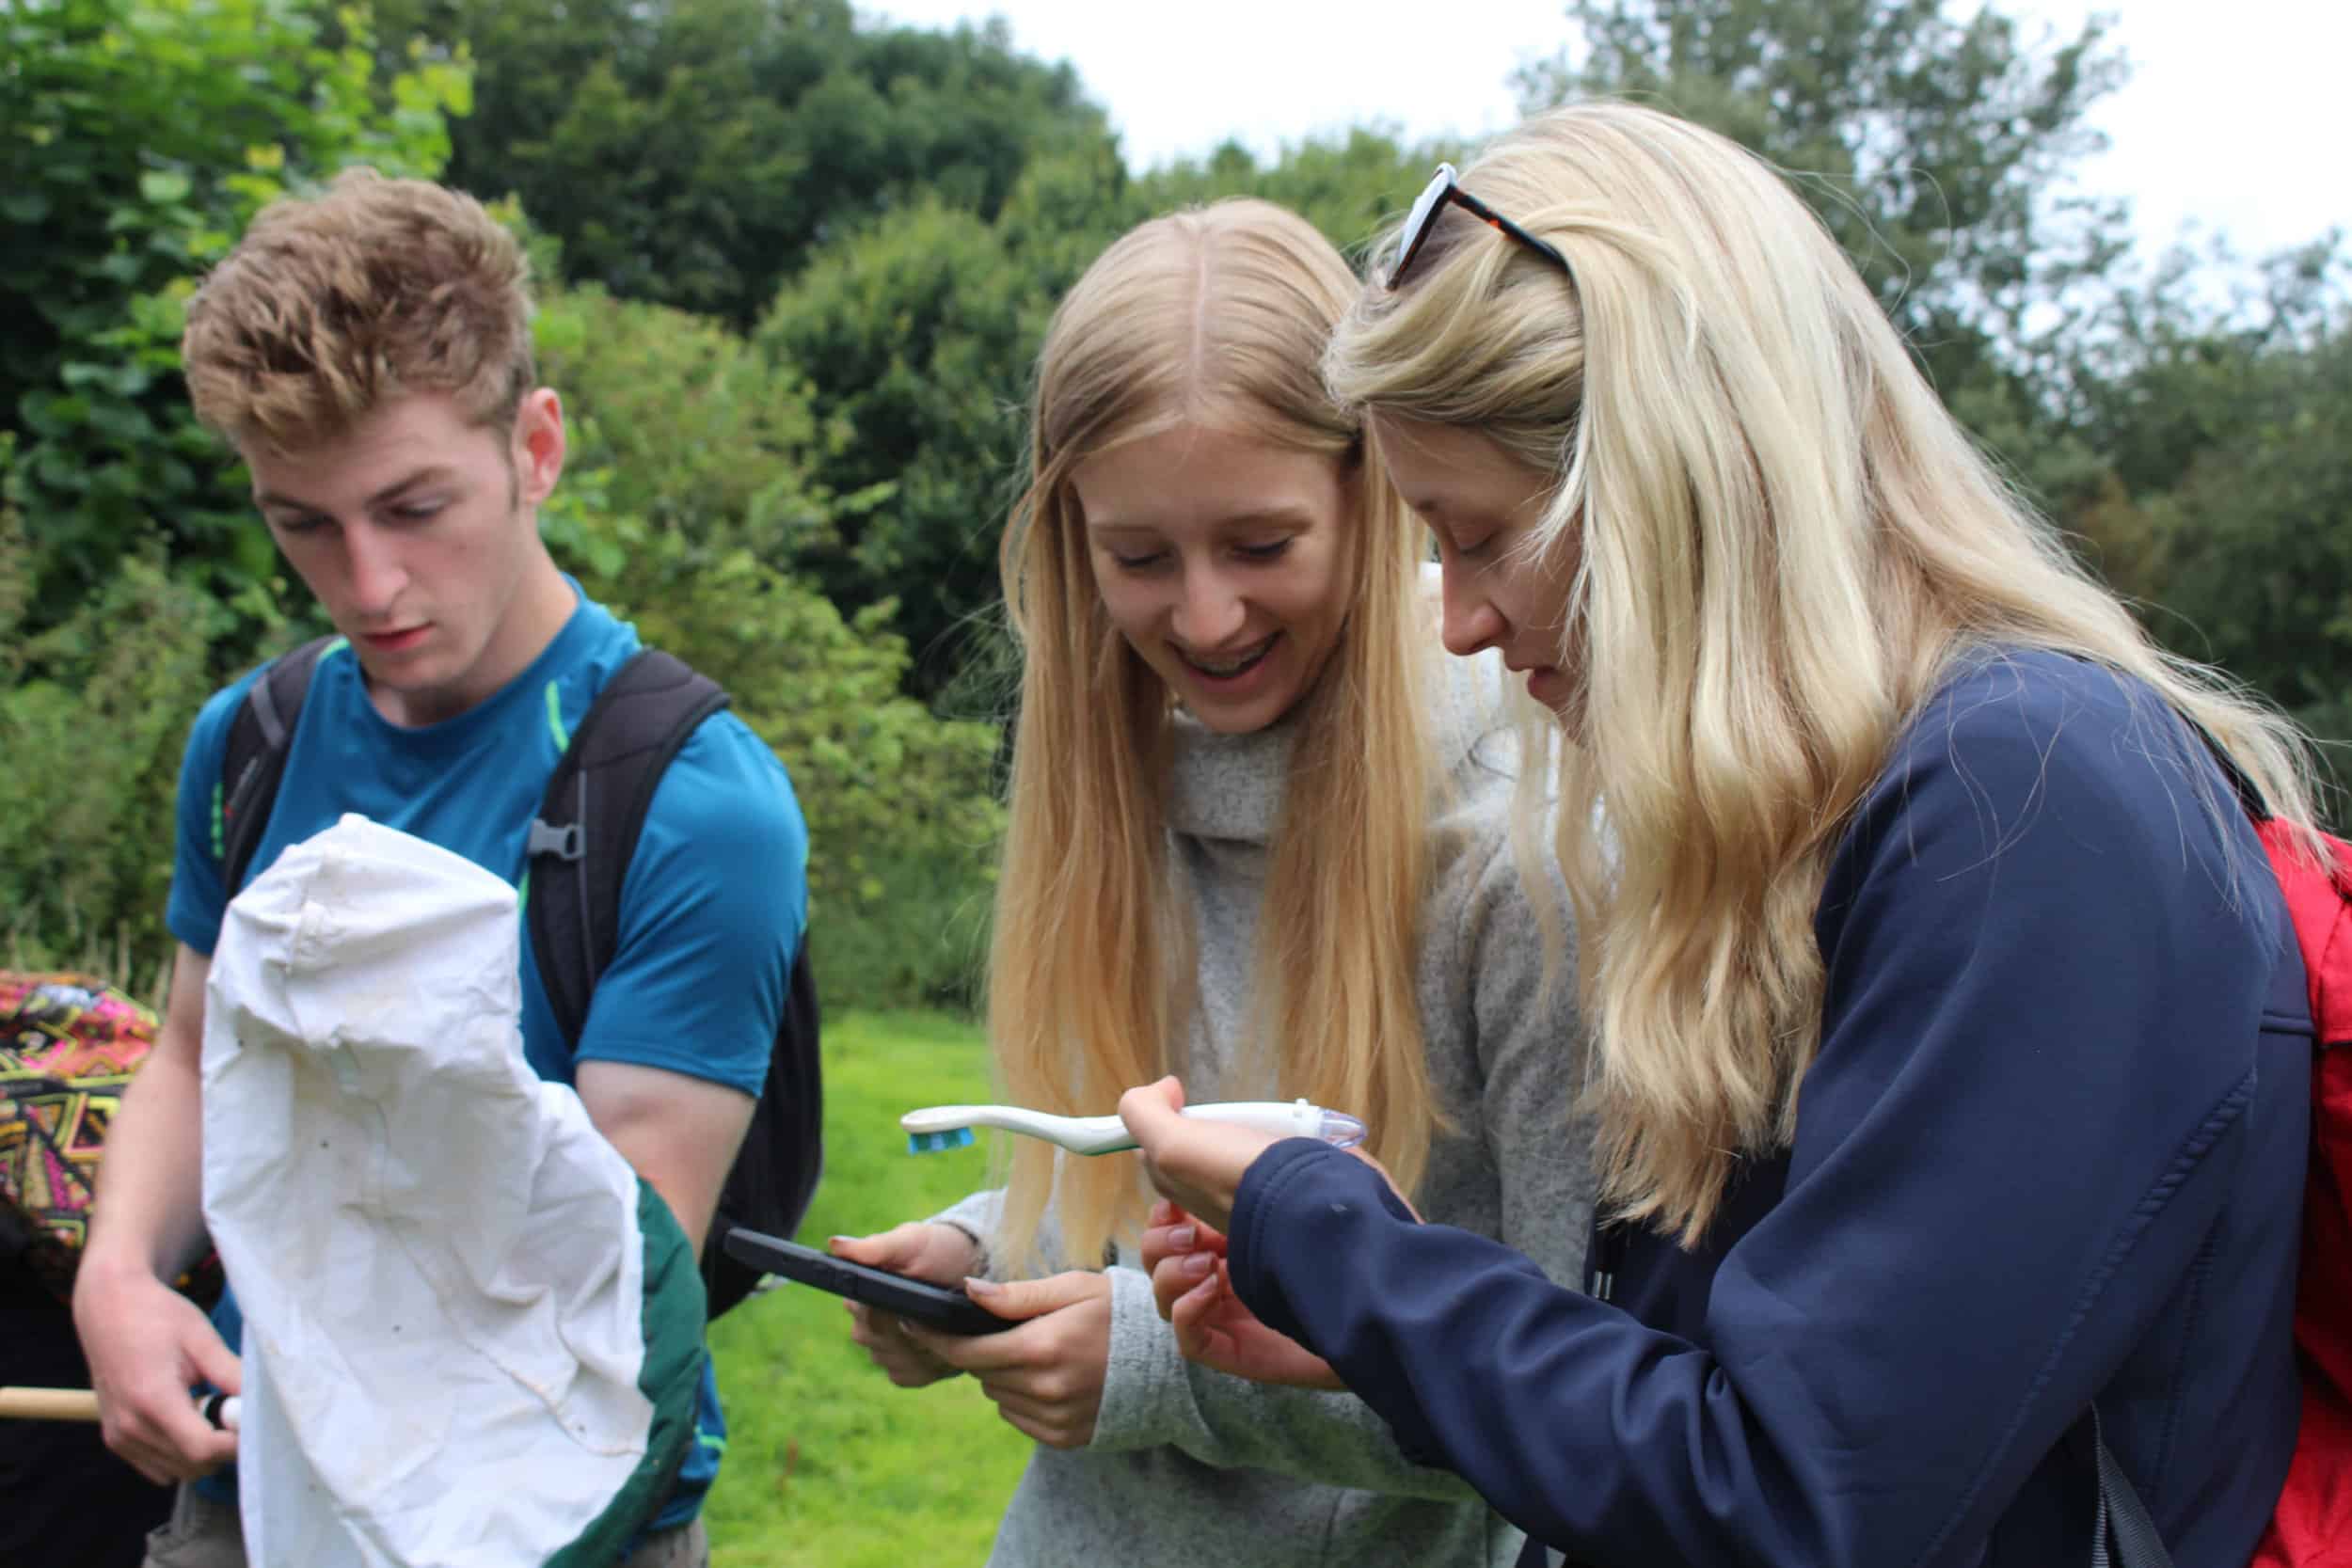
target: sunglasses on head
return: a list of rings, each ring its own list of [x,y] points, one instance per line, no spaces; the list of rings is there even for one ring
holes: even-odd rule
[[[1412,208],[1397,244],[1392,263],[1388,269],[1386,286],[1392,290],[1399,287],[1447,205],[1458,205],[1476,217],[1549,261],[1574,282],[1573,271],[1564,255],[1554,246],[1512,222],[1463,189],[1456,170],[1450,163],[1440,164]]]

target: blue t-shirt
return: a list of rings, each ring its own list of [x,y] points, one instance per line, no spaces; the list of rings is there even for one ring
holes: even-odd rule
[[[758,1094],[763,1084],[806,915],[806,832],[786,771],[771,751],[732,714],[721,713],[697,727],[660,778],[623,885],[615,958],[598,977],[577,1051],[563,1037],[541,983],[527,925],[520,937],[521,1027],[527,1060],[542,1079],[571,1084],[577,1060],[597,1059],[650,1066]],[[515,884],[525,878],[527,829],[570,735],[605,682],[640,648],[635,629],[583,597],[558,635],[532,664],[489,698],[453,719],[414,728],[391,724],[372,705],[356,657],[339,642],[317,663],[270,820],[252,858],[247,879],[270,866],[281,852],[354,812],[460,854]],[[227,903],[217,804],[227,736],[258,671],[214,695],[199,715],[186,748],[179,784],[175,874],[166,919],[174,936],[199,954],[214,952]],[[714,1478],[725,1440],[713,1373],[706,1367],[695,1445],[657,1528],[691,1521]],[[232,1348],[241,1341],[242,1321],[232,1297],[225,1296],[214,1320]],[[224,1502],[234,1496],[233,1468],[199,1484]]]

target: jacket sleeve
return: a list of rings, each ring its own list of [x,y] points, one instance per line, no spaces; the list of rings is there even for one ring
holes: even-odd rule
[[[1534,1538],[1594,1564],[1928,1565],[1970,1562],[2026,1475],[2083,1412],[2185,1273],[2229,1190],[2251,1087],[2250,1050],[2278,931],[2276,911],[2239,897],[2223,840],[2175,762],[2156,759],[2130,725],[2022,702],[1942,712],[1865,802],[1831,869],[1818,926],[1826,971],[1821,1043],[1804,1085],[1783,1198],[1724,1253],[1695,1340],[1646,1327],[1616,1307],[1558,1287],[1505,1246],[1447,1227],[1410,1225],[1357,1161],[1302,1141],[1277,1146],[1250,1169],[1237,1200],[1232,1251],[1237,1291],[1264,1320],[1325,1354],[1414,1452],[1444,1459]]]
[[[1454,1137],[1475,1141],[1476,1156],[1457,1163],[1491,1187],[1478,1200],[1500,1215],[1503,1243],[1537,1260],[1554,1281],[1573,1282],[1580,1267],[1591,1201],[1589,1169],[1569,1134],[1569,1113],[1583,1058],[1570,966],[1546,976],[1543,945],[1510,855],[1499,792],[1465,858],[1460,894],[1443,905],[1453,928],[1436,934],[1427,958],[1447,979],[1441,990],[1450,1016],[1430,1025],[1431,1049],[1462,1053]],[[1277,1388],[1234,1378],[1184,1361],[1156,1311],[1148,1276],[1135,1269],[1112,1270],[1114,1315],[1110,1362],[1093,1447],[1109,1451],[1169,1443],[1207,1465],[1261,1469],[1317,1482],[1445,1500],[1475,1496],[1458,1475],[1402,1451],[1389,1424],[1352,1394]]]
[[[1444,1500],[1471,1500],[1476,1495],[1467,1482],[1448,1470],[1425,1467],[1401,1454],[1389,1425],[1353,1395],[1276,1387],[1248,1382],[1187,1363],[1177,1352],[1172,1335],[1157,1314],[1149,1276],[1136,1267],[1118,1266],[1105,1271],[1112,1287],[1112,1323],[1104,1395],[1090,1449],[1109,1453],[1169,1443],[1207,1465],[1263,1468],[1338,1484]],[[993,1277],[1005,1277],[990,1245],[1002,1216],[1003,1190],[975,1193],[930,1219],[964,1231],[980,1245]],[[1045,1242],[1055,1245],[1049,1212]]]
[[[1123,1265],[1108,1271],[1113,1291],[1112,1335],[1104,1393],[1090,1450],[1117,1452],[1168,1445],[1214,1468],[1260,1468],[1304,1481],[1439,1501],[1474,1501],[1477,1494],[1469,1482],[1449,1469],[1417,1462],[1403,1451],[1389,1423],[1354,1394],[1259,1385],[1187,1362],[1178,1353],[1168,1326],[1158,1318],[1148,1275]]]

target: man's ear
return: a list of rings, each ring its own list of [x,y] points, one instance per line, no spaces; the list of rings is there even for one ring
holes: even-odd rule
[[[563,408],[557,392],[542,386],[526,394],[518,407],[514,427],[511,457],[517,483],[518,502],[534,508],[550,495],[562,472],[568,448]]]

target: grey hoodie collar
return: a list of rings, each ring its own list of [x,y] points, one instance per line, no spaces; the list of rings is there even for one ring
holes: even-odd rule
[[[1223,735],[1211,730],[1180,709],[1170,719],[1171,768],[1168,810],[1170,829],[1187,836],[1264,846],[1272,841],[1279,820],[1298,725],[1290,718],[1247,735]]]

